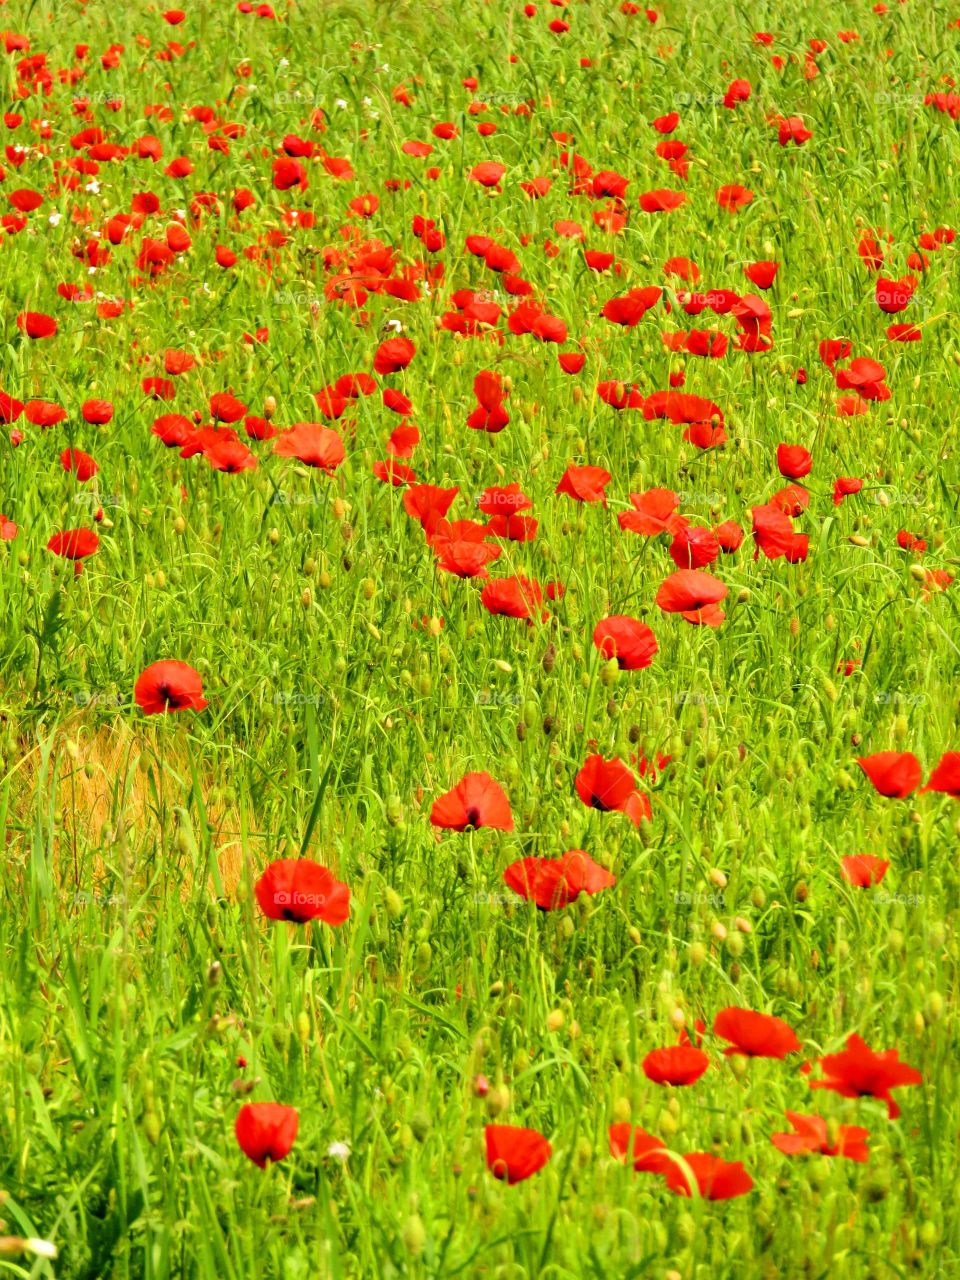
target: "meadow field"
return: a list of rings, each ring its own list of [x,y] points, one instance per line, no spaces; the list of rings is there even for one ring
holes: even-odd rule
[[[879,1280],[960,1276],[959,906],[960,900],[960,282],[960,8],[950,0],[642,4],[615,0],[181,0],[183,8],[102,0],[8,0],[0,5],[0,816],[0,1276],[84,1280],[454,1280]]]

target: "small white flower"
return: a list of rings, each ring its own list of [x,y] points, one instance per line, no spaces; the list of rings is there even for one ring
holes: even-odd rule
[[[39,1257],[50,1259],[55,1259],[58,1255],[57,1247],[52,1242],[37,1238],[27,1238],[24,1242],[25,1250],[34,1254]]]
[[[48,221],[49,225],[55,227],[59,225],[62,215],[58,212],[54,212],[49,216]]]
[[[288,60],[285,58],[281,58],[278,63],[278,67],[281,69],[285,69],[290,65]]]
[[[100,193],[100,183],[94,178],[83,188],[88,192],[95,194]]]
[[[351,1153],[348,1145],[343,1142],[332,1142],[328,1148],[328,1156],[344,1161],[348,1158]]]
[[[346,109],[348,105],[346,100],[339,98],[335,100],[335,105],[340,109]],[[368,99],[364,101],[369,101]]]
[[[386,320],[384,327],[395,332],[402,332],[403,327],[401,321],[397,319]]]

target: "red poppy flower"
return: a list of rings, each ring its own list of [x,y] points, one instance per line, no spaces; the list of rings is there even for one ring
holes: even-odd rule
[[[744,531],[736,521],[730,520],[717,525],[713,530],[713,534],[722,553],[731,554],[737,551],[742,544],[744,537]]]
[[[374,367],[376,372],[381,375],[389,374],[405,369],[411,362],[416,352],[416,347],[410,339],[401,336],[386,340],[378,347],[374,360]]]
[[[703,571],[682,569],[670,574],[663,582],[657,592],[656,603],[665,612],[679,613],[687,621],[698,625],[719,626],[726,614],[718,608],[719,601],[725,598],[728,589],[725,584]]]
[[[786,478],[795,480],[800,479],[809,474],[812,468],[812,457],[809,451],[802,446],[781,444],[777,447],[777,462],[780,473]]]
[[[330,870],[317,862],[304,858],[291,858],[273,861],[256,882],[255,893],[260,908],[269,919],[300,923],[318,919],[331,926],[340,926],[349,916],[350,887],[338,881]]]
[[[575,788],[584,805],[602,812],[618,811],[624,813],[636,827],[642,818],[651,819],[651,809],[649,799],[638,790],[636,780],[630,768],[619,758],[605,759],[599,754],[590,755],[575,777]]]
[[[485,1126],[485,1145],[487,1166],[495,1178],[513,1185],[528,1178],[545,1166],[552,1154],[551,1143],[536,1130],[514,1126],[489,1124]]]
[[[580,466],[570,465],[557,485],[555,493],[568,495],[578,501],[590,503],[600,502],[606,507],[605,488],[612,478],[611,473],[603,468],[595,466]]]
[[[248,447],[240,441],[223,438],[206,444],[202,451],[204,457],[213,469],[224,473],[233,474],[257,468],[258,463],[256,457]]]
[[[57,323],[54,318],[44,313],[28,312],[18,314],[16,321],[18,327],[31,339],[45,339],[57,335]]]
[[[685,517],[678,514],[679,496],[674,491],[666,489],[653,489],[640,494],[630,493],[629,498],[635,510],[619,514],[618,521],[621,529],[647,536],[655,536],[666,531],[675,535],[686,522]]]
[[[905,798],[915,791],[922,779],[922,771],[920,763],[916,756],[909,752],[882,751],[869,756],[858,757],[857,762],[880,795],[890,798]]]
[[[231,393],[217,393],[210,398],[210,413],[214,421],[232,424],[240,421],[248,411],[247,406],[237,399]]]
[[[808,536],[796,533],[788,516],[781,505],[771,503],[752,507],[753,533],[756,546],[755,559],[761,551],[766,558],[773,560],[782,557],[790,563],[799,563],[807,558],[809,541]]]
[[[246,1103],[237,1114],[235,1125],[235,1134],[238,1144],[245,1155],[261,1168],[265,1168],[268,1161],[275,1164],[288,1155],[294,1144],[298,1130],[299,1118],[296,1108],[274,1103]]]
[[[716,1014],[713,1028],[714,1034],[731,1042],[731,1046],[724,1050],[725,1056],[738,1055],[783,1059],[790,1053],[800,1049],[800,1043],[792,1029],[782,1019],[750,1010],[736,1007],[727,1007]]]
[[[558,353],[558,361],[563,372],[572,375],[578,374],[583,369],[586,358],[583,353],[575,352],[567,352],[563,353]]]
[[[431,809],[430,820],[433,826],[462,832],[468,828],[488,827],[511,832],[514,828],[514,821],[507,796],[500,785],[487,772],[473,772],[467,774],[450,790],[436,800]]]
[[[839,505],[847,497],[860,492],[863,487],[862,479],[851,477],[839,477],[834,481],[833,496],[833,505]]]
[[[844,879],[852,885],[859,887],[870,887],[881,882],[890,864],[888,860],[884,860],[869,854],[859,854],[845,856],[841,862],[841,869]]]
[[[81,415],[87,423],[94,425],[104,425],[110,422],[113,416],[114,410],[112,403],[106,400],[92,399],[84,402],[81,407]]]
[[[646,1077],[654,1083],[665,1084],[680,1087],[693,1084],[702,1076],[709,1066],[709,1058],[700,1048],[681,1044],[655,1050],[647,1054],[642,1063],[642,1068]]]
[[[875,289],[875,299],[879,308],[887,314],[893,314],[905,310],[913,296],[917,282],[913,277],[909,276],[899,280],[888,279],[878,274]]]
[[[862,1127],[842,1125],[837,1126],[833,1143],[829,1140],[827,1122],[820,1116],[805,1116],[788,1110],[785,1115],[793,1127],[794,1133],[775,1133],[771,1135],[772,1144],[784,1154],[793,1155],[817,1153],[833,1157],[839,1156],[858,1162],[867,1162],[869,1153],[867,1143],[869,1131]]]
[[[74,570],[77,577],[82,571],[82,560],[96,552],[99,546],[99,537],[94,531],[80,528],[56,533],[48,540],[47,549],[55,554],[74,562]]]
[[[439,568],[464,579],[475,578],[487,580],[490,576],[486,566],[501,555],[501,548],[471,539],[460,539],[455,538],[434,538],[433,544]]]
[[[923,792],[934,791],[960,798],[960,752],[950,751],[944,753],[934,769],[926,786],[922,788]]]
[[[66,410],[54,402],[47,402],[39,400],[29,400],[25,406],[25,414],[28,421],[33,425],[47,428],[57,425],[68,417]]]
[[[204,698],[201,675],[193,668],[180,660],[162,660],[149,665],[139,677],[134,688],[135,700],[145,714],[149,715],[185,709],[202,710],[209,704]]]
[[[699,1196],[713,1201],[730,1199],[748,1193],[753,1187],[753,1180],[740,1162],[727,1162],[712,1154],[698,1152],[682,1157],[696,1181]],[[691,1197],[692,1191],[686,1172],[678,1162],[673,1162],[665,1171],[666,1186],[679,1195]]]
[[[90,455],[78,450],[65,449],[60,457],[61,464],[66,472],[73,472],[80,483],[84,483],[93,478],[99,472],[99,467],[95,460]]]
[[[848,1098],[871,1096],[887,1102],[889,1119],[897,1119],[901,1109],[891,1096],[891,1088],[921,1084],[923,1079],[921,1071],[899,1061],[899,1052],[894,1049],[878,1052],[872,1051],[859,1035],[853,1033],[848,1037],[845,1050],[837,1054],[827,1055],[818,1061],[826,1079],[809,1081],[810,1087],[816,1089],[828,1089]]]
[[[477,500],[477,509],[483,513],[492,516],[501,515],[511,516],[533,507],[533,502],[521,489],[520,485],[515,482],[507,486],[493,486],[486,488]]]
[[[492,188],[498,188],[501,179],[506,171],[506,166],[498,162],[486,161],[473,167],[467,176],[469,181],[474,181],[485,187]]]
[[[714,532],[708,528],[686,524],[677,531],[669,549],[670,556],[679,569],[700,569],[711,565],[720,555],[720,544]]]
[[[657,189],[640,194],[639,204],[642,211],[646,213],[653,213],[673,210],[683,205],[687,198],[686,193],[667,189]]]
[[[716,193],[716,199],[720,207],[732,212],[735,212],[752,202],[754,197],[752,192],[738,184],[732,184],[719,188]]]
[[[538,582],[519,575],[506,578],[494,579],[485,586],[481,594],[481,604],[492,614],[524,619],[531,621],[538,617],[544,621],[550,613],[542,607],[543,590]]]
[[[460,489],[456,486],[445,488],[428,484],[417,484],[406,488],[403,497],[404,509],[411,518],[418,520],[428,533],[433,523],[445,516]]]
[[[273,451],[277,455],[295,458],[304,464],[332,474],[345,459],[345,448],[341,436],[333,429],[320,424],[303,422],[295,424],[287,431],[280,434],[275,441]]]
[[[183,448],[195,433],[195,428],[189,419],[182,415],[172,414],[168,414],[158,417],[154,422],[150,432],[159,438],[167,448]]]
[[[754,263],[748,264],[744,267],[744,273],[751,282],[758,288],[765,290],[771,287],[779,268],[779,263],[772,261],[759,261]]]
[[[634,1171],[641,1172],[664,1173],[671,1163],[665,1144],[661,1139],[630,1123],[619,1123],[609,1127],[609,1142],[611,1155],[622,1162],[631,1162]]]
[[[615,877],[591,859],[584,850],[575,849],[568,851],[558,858],[526,857],[509,865],[504,872],[503,878],[508,887],[525,899],[533,901],[540,910],[546,911],[564,908],[576,900],[580,893],[593,895],[616,884]]]
[[[621,670],[641,670],[650,666],[659,647],[653,632],[647,624],[628,616],[615,615],[606,617],[597,623],[593,633],[593,643],[605,659],[615,658]]]

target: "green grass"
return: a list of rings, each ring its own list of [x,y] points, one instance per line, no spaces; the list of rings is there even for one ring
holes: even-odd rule
[[[910,565],[957,573],[958,287],[955,246],[932,252],[908,317],[923,321],[921,343],[890,343],[856,244],[867,227],[891,232],[890,276],[902,277],[920,234],[955,220],[960,125],[921,101],[958,67],[950,5],[732,5],[668,4],[655,25],[601,3],[444,5],[304,2],[269,22],[222,2],[186,0],[187,21],[169,28],[154,5],[7,3],[2,23],[48,57],[51,94],[15,102],[17,52],[0,55],[5,105],[25,117],[2,141],[33,146],[32,119],[49,120],[48,153],[5,168],[0,194],[34,187],[45,201],[0,247],[0,388],[64,405],[67,421],[0,447],[0,509],[19,529],[0,549],[0,800],[7,852],[0,870],[0,1234],[53,1240],[57,1261],[0,1252],[0,1275],[219,1280],[326,1277],[929,1277],[960,1275],[956,1070],[960,810],[949,795],[878,796],[854,761],[862,753],[911,750],[929,771],[959,741],[957,586],[926,596]],[[476,584],[441,573],[402,497],[370,472],[398,419],[372,394],[337,422],[348,458],[331,478],[251,443],[258,469],[228,476],[164,448],[149,429],[159,413],[205,411],[211,394],[230,389],[258,415],[272,395],[278,426],[319,419],[313,394],[343,374],[367,369],[395,319],[418,348],[407,372],[379,380],[409,394],[423,439],[410,462],[421,481],[461,487],[450,517],[469,519],[485,486],[519,480],[540,523],[532,543],[507,543],[491,570],[567,585],[545,624],[488,615]],[[661,330],[735,327],[729,318],[653,310],[631,331],[600,318],[608,298],[663,280],[662,263],[679,254],[698,262],[702,288],[751,292],[742,264],[774,258],[772,352],[683,361],[662,346]],[[666,543],[618,530],[631,491],[682,489],[691,521],[740,521],[745,544],[711,568],[730,587],[720,628],[693,627],[653,604],[671,562]],[[367,326],[324,297],[323,249],[344,244],[348,200],[372,191],[381,204],[359,233],[394,246],[401,267],[425,256],[410,227],[419,213],[443,228],[445,280],[418,304],[370,294]],[[503,242],[588,359],[577,378],[559,370],[556,347],[506,333],[503,346],[439,330],[453,289],[504,289],[463,244],[473,233]],[[642,1058],[729,1004],[778,1014],[804,1043],[788,1061],[728,1059],[708,1033],[709,1071],[688,1090],[650,1084]],[[630,1118],[681,1153],[712,1150],[750,1170],[754,1191],[729,1203],[682,1199],[609,1157],[608,1126]],[[895,1122],[879,1102],[811,1091],[797,1065],[839,1050],[851,1031],[923,1070]],[[353,893],[342,928],[267,922],[252,887],[270,860],[302,854],[332,867]],[[779,490],[777,443],[803,443],[813,454],[806,563],[754,560],[750,509]],[[649,396],[685,366],[687,390],[722,406],[730,442],[705,452],[683,442],[680,427],[603,404],[596,382],[620,377]],[[542,914],[502,885],[507,864],[582,847],[618,877],[614,889]],[[584,808],[573,780],[589,753],[673,757],[651,790],[652,823]],[[70,107],[81,93],[111,142],[159,137],[164,159],[103,162],[96,191],[49,190],[84,122]],[[515,832],[436,833],[429,806],[470,770],[488,770],[509,794]],[[870,1162],[784,1157],[769,1142],[789,1109],[870,1128]],[[607,237],[554,163],[557,130],[594,166],[629,176],[627,228]],[[844,419],[817,343],[841,335],[885,366],[891,399]],[[301,1128],[290,1156],[261,1172],[238,1151],[232,1123],[249,1099],[296,1105]],[[544,1132],[554,1156],[533,1179],[509,1188],[486,1171],[482,1128],[492,1118]],[[208,709],[146,718],[132,700],[135,679],[158,658],[185,660],[202,674]],[[650,669],[613,676],[590,641],[595,623],[611,612],[644,618],[661,646]],[[153,282],[137,281],[136,253],[200,192],[217,193],[221,208],[189,226],[193,247]],[[356,178],[338,182],[310,159],[306,192],[272,190],[271,159],[288,133],[351,159]],[[94,275],[70,250],[148,189],[161,205]],[[510,425],[497,436],[465,429],[475,373],[489,367],[510,378]],[[691,166],[684,184],[655,155],[650,119],[677,108]],[[570,462],[611,471],[607,510],[553,494]],[[596,276],[552,226],[566,217],[623,264],[623,276]],[[80,575],[44,548],[53,532],[96,526],[102,541]],[[167,405],[140,394],[170,346],[198,357]],[[113,321],[56,296],[57,283],[85,284],[134,305]],[[842,880],[840,858],[861,851],[891,859],[883,885],[863,891]],[[221,155],[185,110],[201,104],[246,130]],[[767,116],[802,114],[814,138],[782,149]],[[637,196],[660,186],[688,192],[677,212],[643,215]],[[58,463],[68,446],[94,454],[101,474],[84,487]],[[24,309],[55,315],[58,335],[31,342],[14,323]],[[484,158],[508,165],[499,196],[465,179]],[[716,206],[715,189],[740,181],[756,199],[734,217]],[[79,405],[95,396],[115,403],[111,424],[87,426]],[[735,76],[754,90],[735,112],[714,104]],[[863,492],[833,506],[834,477],[863,477]],[[816,79],[803,79],[809,39],[826,39]],[[280,229],[289,239],[257,262],[243,253]],[[528,200],[519,181],[553,174],[549,196]],[[313,210],[313,230],[283,226],[289,208]],[[929,541],[921,556],[897,548],[901,528]],[[434,143],[427,161],[400,151],[410,138]],[[162,172],[179,155],[195,165],[185,180]],[[238,187],[257,197],[238,219],[230,204]],[[440,119],[460,126],[452,143],[430,136]],[[215,265],[218,243],[240,255],[229,272]],[[189,47],[169,63],[154,56],[171,39]],[[115,70],[99,64],[110,44],[125,46]],[[487,116],[465,113],[472,96],[495,103]]]

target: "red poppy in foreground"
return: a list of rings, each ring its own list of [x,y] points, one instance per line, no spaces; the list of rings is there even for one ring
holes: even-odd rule
[[[731,1042],[731,1046],[724,1050],[726,1056],[738,1054],[754,1057],[767,1057],[782,1059],[788,1054],[800,1050],[800,1043],[792,1029],[780,1018],[746,1009],[728,1006],[716,1015],[713,1030],[715,1035]]]
[[[413,342],[405,337],[396,337],[385,341],[378,347],[374,360],[374,368],[378,374],[383,375],[403,370],[409,365],[416,353],[416,348]]]
[[[18,327],[29,337],[36,340],[48,338],[57,335],[57,323],[54,318],[44,313],[32,312],[23,312],[18,315],[16,321]]]
[[[616,658],[620,670],[640,670],[650,666],[659,648],[652,629],[640,620],[627,616],[614,615],[603,619],[597,623],[593,635],[593,643],[605,659]]]
[[[528,579],[520,574],[509,578],[491,580],[481,593],[481,604],[492,614],[524,619],[531,621],[538,617],[543,621],[549,616],[549,612],[542,607],[543,590],[538,582]]]
[[[787,1110],[786,1115],[794,1129],[794,1133],[775,1133],[771,1135],[772,1144],[785,1154],[798,1155],[812,1152],[830,1156],[840,1156],[858,1162],[866,1162],[869,1154],[867,1143],[869,1131],[863,1127],[842,1125],[837,1126],[833,1142],[829,1139],[827,1122],[820,1116],[805,1116]]]
[[[954,751],[949,751],[944,753],[934,769],[926,786],[922,788],[923,793],[931,791],[949,795],[960,799],[960,752]]]
[[[79,483],[85,483],[98,473],[99,467],[93,457],[83,451],[71,449],[65,449],[60,456],[60,461],[65,471],[74,473]]]
[[[900,1114],[900,1108],[890,1095],[891,1088],[922,1084],[922,1072],[899,1061],[899,1052],[894,1049],[878,1052],[871,1050],[862,1038],[854,1033],[848,1037],[845,1051],[836,1054],[827,1055],[818,1061],[826,1078],[809,1082],[811,1088],[831,1090],[847,1098],[871,1096],[887,1102],[889,1119],[896,1119]]]
[[[872,755],[858,758],[857,762],[880,795],[890,798],[905,798],[915,791],[923,777],[920,763],[916,756],[909,752],[883,751]]]
[[[635,777],[629,767],[616,757],[608,761],[598,754],[589,756],[575,777],[575,784],[578,795],[585,805],[601,812],[621,811],[638,827],[642,818],[651,819],[651,809],[649,799],[638,790]]]
[[[300,923],[318,919],[332,926],[341,925],[348,917],[350,893],[348,886],[338,881],[329,869],[314,861],[302,858],[275,860],[266,869],[255,885],[255,892],[260,908],[269,919]]]
[[[487,772],[470,772],[450,790],[436,800],[431,809],[430,820],[433,826],[462,832],[468,828],[490,827],[511,832],[514,828],[514,822],[508,798],[500,785]]]
[[[693,1084],[702,1076],[709,1066],[709,1058],[702,1050],[690,1045],[679,1044],[651,1051],[646,1056],[642,1064],[642,1068],[647,1078],[653,1082],[681,1087]]]
[[[288,1155],[293,1146],[298,1131],[299,1117],[296,1108],[274,1103],[247,1103],[239,1110],[235,1123],[235,1134],[238,1144],[245,1155],[261,1168],[265,1168],[267,1162],[276,1163]]]
[[[888,860],[884,860],[869,854],[859,854],[845,856],[841,862],[841,871],[845,880],[852,885],[859,887],[870,887],[881,882],[890,864]]]
[[[611,1155],[623,1162],[629,1161],[636,1172],[664,1173],[670,1163],[665,1144],[661,1139],[636,1126],[626,1123],[618,1123],[609,1127],[609,1139]]]
[[[595,466],[578,466],[570,464],[556,487],[555,493],[570,496],[576,500],[588,503],[600,502],[606,507],[605,487],[611,479],[611,473],[603,468]]]
[[[202,710],[209,704],[203,696],[201,675],[193,668],[180,660],[162,660],[152,664],[145,669],[136,682],[134,690],[135,700],[146,715],[185,709]]]
[[[487,1166],[495,1178],[513,1185],[528,1178],[543,1168],[550,1158],[552,1151],[550,1142],[536,1130],[508,1125],[491,1125],[485,1126],[485,1141]]]
[[[727,1200],[747,1193],[753,1189],[753,1180],[740,1162],[727,1162],[718,1157],[704,1151],[687,1155],[682,1158],[696,1181],[699,1196],[711,1200]],[[680,1195],[690,1197],[692,1193],[687,1173],[679,1163],[673,1161],[665,1173],[665,1180],[669,1189]]]
[[[277,455],[296,458],[305,465],[333,473],[344,459],[345,451],[343,440],[335,430],[319,424],[302,422],[295,424],[276,439],[273,451]]]
[[[47,545],[47,550],[64,558],[74,561],[74,572],[78,576],[82,570],[82,560],[96,552],[99,547],[99,536],[91,530],[80,528],[59,532],[52,535]]]
[[[719,626],[726,615],[717,605],[727,595],[728,587],[710,574],[694,569],[681,569],[667,576],[657,592],[656,603],[665,612],[679,613],[686,621],[698,625]]]
[[[616,877],[591,859],[584,850],[575,849],[568,851],[558,858],[527,857],[510,864],[504,871],[503,879],[509,888],[544,911],[564,908],[576,900],[580,893],[592,895],[616,884]]]

